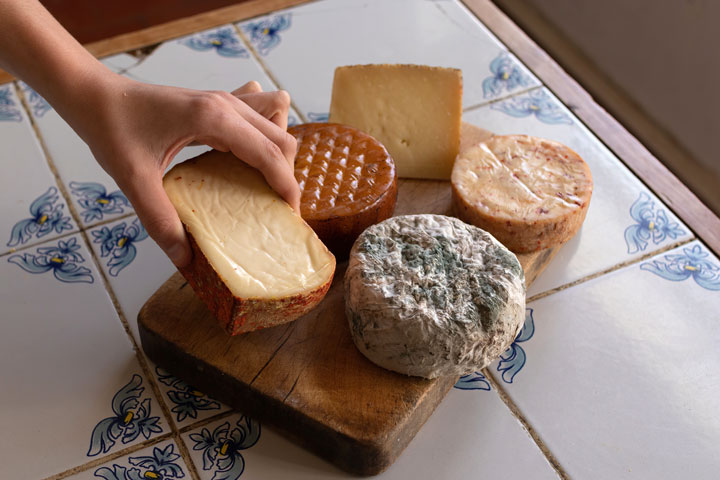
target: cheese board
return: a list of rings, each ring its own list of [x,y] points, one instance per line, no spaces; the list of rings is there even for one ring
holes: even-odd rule
[[[291,323],[232,337],[228,336],[180,274],[176,273],[148,300],[137,317],[143,350],[151,360],[203,392],[272,428],[309,450],[346,471],[361,475],[375,475],[386,469],[403,451],[456,381],[458,377],[441,377],[431,380],[403,375],[380,368],[364,357],[353,343],[345,314],[343,278],[347,262],[339,262],[328,294],[316,309]],[[401,179],[398,183],[398,198],[395,215],[421,213],[452,214],[451,187],[448,181]],[[550,261],[560,246],[555,246],[538,252],[519,255],[528,286]],[[464,128],[463,142],[475,142],[489,136],[490,132],[471,127]]]

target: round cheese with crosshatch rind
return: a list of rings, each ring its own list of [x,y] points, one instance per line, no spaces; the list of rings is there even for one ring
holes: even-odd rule
[[[288,128],[288,132],[297,138],[298,147],[294,165],[296,178],[301,191],[301,215],[327,247],[340,259],[346,259],[354,241],[366,227],[392,216],[397,198],[397,176],[394,163],[384,146],[369,135],[351,127],[329,123],[307,123]]]
[[[345,277],[346,312],[353,340],[360,351],[370,360],[381,367],[408,375],[430,378],[447,375],[463,375],[485,367],[509,347],[521,329],[525,314],[525,290],[524,273],[517,257],[488,233],[479,228],[447,216],[425,214],[394,217],[367,228],[354,243]]]

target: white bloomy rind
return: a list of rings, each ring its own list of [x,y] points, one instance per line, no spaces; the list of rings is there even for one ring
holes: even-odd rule
[[[525,291],[524,274],[517,257],[485,231],[454,218],[438,215],[410,215],[395,217],[368,228],[354,243],[345,277],[346,310],[354,343],[366,357],[381,367],[408,375],[430,378],[447,375],[463,375],[483,368],[509,347],[522,327],[525,314]]]

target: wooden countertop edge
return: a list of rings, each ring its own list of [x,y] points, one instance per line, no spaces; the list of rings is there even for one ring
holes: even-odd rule
[[[720,256],[720,219],[686,186],[615,119],[593,100],[591,96],[522,30],[489,0],[461,0],[469,10],[473,13],[559,98],[643,181],[660,197],[715,254]],[[201,30],[254,17],[307,2],[310,0],[247,0],[240,3],[85,45],[95,56],[101,57],[137,49]],[[11,81],[13,77],[0,70],[0,83]]]
[[[684,184],[613,117],[594,101],[591,96],[522,30],[496,6],[489,0],[460,0],[497,36],[574,114],[648,186],[715,254],[720,256],[720,219]]]

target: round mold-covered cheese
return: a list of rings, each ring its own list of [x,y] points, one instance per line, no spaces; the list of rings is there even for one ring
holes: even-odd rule
[[[522,327],[525,314],[525,286],[523,270],[516,256],[485,231],[455,218],[439,215],[424,214],[393,217],[366,229],[353,245],[345,278],[346,311],[354,343],[365,356],[379,366],[408,375],[430,378],[447,375],[463,375],[485,367],[509,347]]]
[[[486,230],[511,250],[518,253],[533,252],[564,243],[577,233],[585,218],[589,206],[593,185],[590,169],[581,157],[568,147],[557,142],[524,135],[496,136],[462,151],[456,159],[452,174],[452,199],[455,212],[460,219]]]
[[[331,251],[340,259],[347,258],[354,241],[366,227],[390,217],[394,210],[397,198],[397,175],[394,162],[383,145],[371,136],[352,127],[330,123],[309,123],[289,127],[288,132],[297,138],[298,150],[294,163],[295,175],[301,190],[301,215]]]

